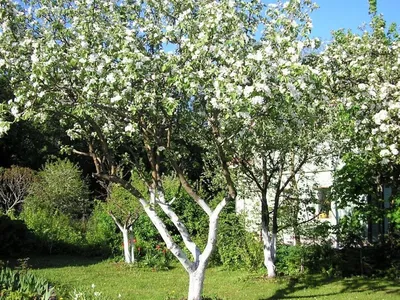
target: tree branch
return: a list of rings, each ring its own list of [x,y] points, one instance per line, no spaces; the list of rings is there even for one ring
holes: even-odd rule
[[[157,195],[155,196],[156,202],[173,223],[177,229],[181,236],[186,247],[191,253],[193,257],[195,262],[197,262],[199,258],[200,254],[200,250],[197,246],[192,240],[188,231],[185,225],[181,222],[179,218],[176,214],[171,208],[165,200],[165,197],[163,192],[162,191],[158,191]]]
[[[117,219],[113,213],[114,212],[110,211],[108,212],[110,216],[111,216],[115,223],[118,227],[120,230],[121,231],[123,231],[124,228],[121,224]]]
[[[221,138],[220,132],[217,123],[218,125],[217,116],[218,118],[217,112],[214,111],[214,115],[213,118],[209,119],[209,121],[211,125],[215,143],[217,147],[217,153],[221,164],[223,175],[225,178],[228,188],[228,192],[230,196],[231,199],[235,199],[237,194],[228,166],[225,152],[220,142]]]
[[[194,190],[188,182],[185,177],[182,170],[181,170],[174,158],[170,158],[170,161],[172,166],[177,174],[182,186],[185,190],[200,207],[206,212],[208,216],[211,216],[212,211],[210,207],[208,205]]]

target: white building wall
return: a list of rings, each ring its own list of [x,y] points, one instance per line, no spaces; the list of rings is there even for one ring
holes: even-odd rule
[[[261,204],[259,192],[256,188],[249,186],[245,181],[239,190],[239,195],[236,202],[236,212],[241,213],[245,215],[246,225],[247,230],[252,231],[260,231],[260,222],[261,224],[260,210]],[[333,166],[328,163],[324,169],[318,168],[314,165],[310,164],[304,166],[302,171],[296,178],[299,189],[307,190],[307,189],[313,193],[315,198],[318,199],[318,189],[327,189],[331,187],[333,183]],[[340,218],[347,214],[347,210],[338,209],[335,202],[331,201],[329,216],[319,216],[315,218],[316,214],[309,213],[305,213],[307,207],[304,207],[303,218],[298,221],[302,221],[313,218],[323,222],[328,222],[333,225],[337,225]],[[280,234],[284,243],[291,244],[295,244],[294,235],[288,230]],[[331,235],[330,238],[335,246],[338,246],[337,236]],[[317,204],[312,204],[316,213],[320,211],[320,206]],[[274,195],[273,191],[268,194],[268,199],[271,199]],[[304,240],[303,242],[308,242]]]

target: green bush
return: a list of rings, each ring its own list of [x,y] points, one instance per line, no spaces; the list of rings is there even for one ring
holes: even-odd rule
[[[86,239],[87,247],[87,254],[97,256],[101,256],[106,257],[120,255],[121,234],[118,232],[115,224],[111,217],[109,216],[104,202],[96,201],[94,208],[90,217],[88,221],[85,235]]]
[[[341,258],[337,250],[331,247],[330,243],[325,243],[321,244],[296,246],[280,245],[277,248],[277,259],[276,264],[277,272],[282,275],[298,275],[302,273],[311,273],[315,274],[318,273],[330,276],[340,273]]]
[[[302,247],[298,246],[278,245],[277,250],[277,256],[276,265],[277,273],[283,275],[287,275],[291,276],[301,274],[304,267],[304,251]]]
[[[323,243],[321,244],[311,245],[303,247],[304,251],[304,262],[305,270],[311,273],[322,273],[326,275],[332,276],[334,274],[340,273],[338,267],[340,263],[341,259],[336,249],[333,248],[330,243]]]
[[[40,241],[42,250],[51,253],[76,253],[84,244],[83,232],[84,228],[82,219],[87,212],[89,195],[88,188],[85,182],[81,177],[81,172],[77,166],[67,160],[57,160],[56,162],[48,163],[44,166],[43,170],[39,172],[37,178],[31,186],[28,196],[26,197],[21,216],[27,226],[36,236]]]
[[[253,270],[262,267],[263,259],[263,247],[258,235],[245,229],[244,216],[237,215],[235,211],[235,205],[233,202],[228,204],[226,208],[221,213],[219,222],[219,226],[217,248],[214,260],[216,264],[219,259],[219,263],[228,268],[243,268]]]
[[[24,205],[24,209],[33,207],[36,210],[45,210],[51,213],[59,212],[74,219],[79,219],[88,213],[89,205],[89,191],[87,183],[82,178],[82,173],[79,169],[78,166],[67,160],[59,160],[52,162],[48,162],[38,174],[36,179],[31,186]]]
[[[23,213],[23,218],[28,228],[32,230],[38,240],[41,247],[41,250],[50,253],[76,253],[79,246],[82,245],[83,239],[82,233],[76,221],[70,219],[69,217],[58,212],[53,213],[53,214],[45,210],[38,210],[26,209]]]

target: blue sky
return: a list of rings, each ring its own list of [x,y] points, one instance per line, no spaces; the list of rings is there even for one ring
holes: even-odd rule
[[[321,7],[312,14],[313,24],[313,30],[312,35],[326,40],[330,40],[330,31],[342,28],[350,29],[357,32],[357,28],[364,23],[369,23],[370,17],[368,13],[368,0],[313,0]],[[400,23],[400,0],[378,0],[378,13],[384,15],[385,20],[389,23],[396,22],[399,27]]]

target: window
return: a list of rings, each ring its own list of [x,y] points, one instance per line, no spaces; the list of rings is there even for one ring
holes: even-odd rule
[[[319,217],[320,219],[324,219],[329,218],[330,214],[331,206],[330,193],[330,189],[328,188],[322,188],[318,189],[319,211]]]

